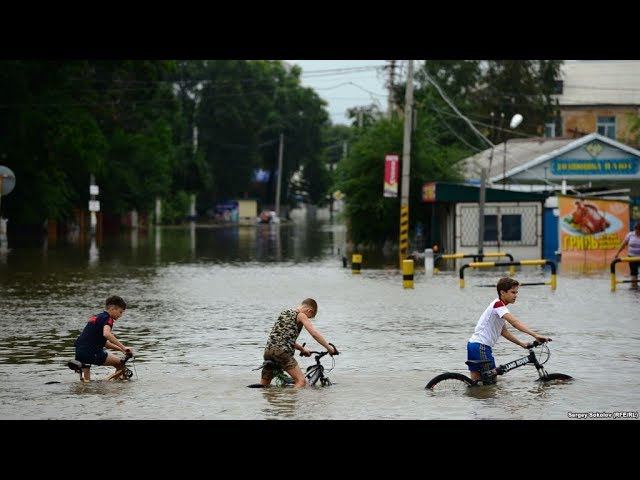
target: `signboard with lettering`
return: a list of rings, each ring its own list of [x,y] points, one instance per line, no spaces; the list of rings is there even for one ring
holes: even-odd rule
[[[639,162],[637,158],[630,157],[625,159],[591,159],[587,160],[564,158],[560,158],[554,159],[551,163],[551,172],[555,175],[632,175],[638,173],[639,167]]]
[[[558,217],[561,258],[563,266],[568,265],[578,266],[580,271],[589,270],[603,269],[608,267],[616,252],[629,230],[629,219],[630,211],[628,202],[575,197],[559,195],[558,199],[559,219]]]
[[[384,190],[383,191],[384,197],[398,197],[398,178],[399,154],[387,154],[385,157]]]

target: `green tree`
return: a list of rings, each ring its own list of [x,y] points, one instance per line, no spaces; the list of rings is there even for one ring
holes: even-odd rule
[[[321,129],[328,121],[325,104],[314,91],[300,85],[300,68],[287,68],[280,61],[215,61],[207,63],[206,70],[207,79],[203,86],[197,113],[197,122],[202,153],[213,174],[214,186],[210,194],[211,199],[237,198],[251,191],[254,172],[259,167],[275,173],[277,168],[280,133],[284,135],[284,144],[282,194],[283,204],[289,199],[289,177],[304,164],[311,170],[317,169],[314,163],[322,161],[322,146]],[[273,203],[276,176],[272,174],[270,183],[261,200]]]
[[[393,152],[401,153],[403,141],[403,122],[396,118],[390,121],[383,119],[366,128],[350,148],[347,158],[338,165],[336,186],[346,195],[346,214],[349,223],[351,239],[357,244],[371,244],[380,245],[386,240],[398,240],[400,198],[383,198],[384,159],[385,154]],[[430,133],[425,126],[415,132],[412,144],[410,190],[410,220],[412,224],[423,215],[421,192],[423,183],[430,180],[452,181],[461,179],[454,162],[464,156],[465,152],[457,147],[443,148],[431,141],[429,137]]]

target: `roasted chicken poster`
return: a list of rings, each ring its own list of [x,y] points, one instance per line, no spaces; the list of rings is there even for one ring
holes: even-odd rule
[[[576,259],[605,265],[613,259],[613,255],[629,230],[629,204],[621,201],[582,198],[560,195],[558,199],[559,217],[559,241],[562,254],[562,261]]]

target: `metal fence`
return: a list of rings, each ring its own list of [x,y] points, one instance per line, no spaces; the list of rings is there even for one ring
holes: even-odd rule
[[[485,206],[485,236],[484,245],[501,247],[516,246],[537,246],[539,235],[539,205],[533,204],[526,204],[522,205]],[[477,205],[461,205],[460,212],[460,246],[465,247],[475,247],[478,243],[479,218]]]

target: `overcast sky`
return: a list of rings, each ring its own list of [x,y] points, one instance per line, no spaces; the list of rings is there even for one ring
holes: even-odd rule
[[[351,124],[345,115],[348,108],[376,103],[381,111],[386,111],[387,93],[386,85],[387,73],[379,68],[366,69],[369,67],[380,67],[386,64],[386,60],[285,60],[287,63],[299,65],[302,69],[302,84],[313,88],[319,96],[328,102],[328,111],[333,124]],[[398,62],[401,66],[405,62]]]

